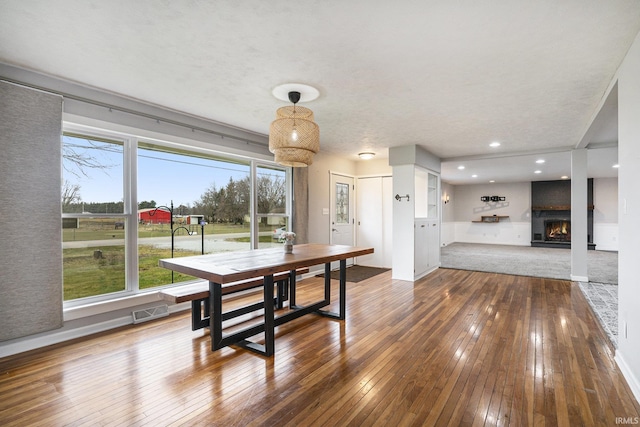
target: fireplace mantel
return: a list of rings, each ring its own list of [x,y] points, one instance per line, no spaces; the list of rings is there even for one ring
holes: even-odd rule
[[[559,206],[532,206],[532,210],[536,211],[551,210],[557,211],[559,210],[563,210],[570,211],[572,206],[568,205],[561,205]],[[589,210],[594,210],[594,205],[588,205],[587,208]]]

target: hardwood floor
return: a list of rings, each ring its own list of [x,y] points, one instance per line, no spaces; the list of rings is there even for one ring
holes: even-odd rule
[[[359,283],[348,283],[347,320],[343,322],[310,315],[277,328],[275,356],[269,359],[238,348],[227,348],[211,353],[208,332],[191,332],[188,312],[0,360],[0,426],[108,425],[222,425],[226,426],[405,425],[552,425],[569,426],[616,425],[616,418],[640,417],[640,409],[613,359],[613,350],[576,284],[567,281],[442,269],[415,283],[392,281],[390,271]],[[309,278],[299,283],[298,299],[314,297],[321,289],[321,279]]]

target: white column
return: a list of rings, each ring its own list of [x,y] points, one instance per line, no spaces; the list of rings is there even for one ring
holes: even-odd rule
[[[588,201],[587,192],[587,149],[577,149],[572,151],[571,158],[571,265],[571,280],[576,281],[588,282],[587,255],[588,230],[587,217],[587,205]]]

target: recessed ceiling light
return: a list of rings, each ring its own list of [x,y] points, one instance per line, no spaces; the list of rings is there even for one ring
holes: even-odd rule
[[[472,178],[476,178],[479,176],[477,174],[473,174],[472,177]]]
[[[537,162],[535,163],[540,164],[545,163],[545,160],[543,159],[539,159],[535,161]]]
[[[543,172],[541,170],[537,170],[533,172],[536,174],[540,174]]]
[[[499,142],[495,141],[491,143],[488,145],[491,147],[498,147],[502,144]]]
[[[495,183],[495,180],[490,180],[489,183]]]
[[[565,175],[560,177],[562,178],[560,179],[569,179],[569,177]]]
[[[619,168],[619,164],[615,164],[611,167],[615,168]]]
[[[464,170],[465,168],[465,166],[461,165],[459,167],[458,165],[458,170]]]

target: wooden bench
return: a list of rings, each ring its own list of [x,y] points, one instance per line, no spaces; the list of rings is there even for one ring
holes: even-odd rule
[[[202,329],[209,326],[210,320],[209,282],[205,281],[159,291],[163,300],[173,303],[191,302],[192,318],[192,330]],[[277,287],[277,292],[273,302],[274,306],[278,309],[283,308],[283,304],[288,298],[289,271],[273,274],[274,282]],[[222,295],[228,295],[263,286],[263,277],[257,277],[222,285]],[[264,308],[264,301],[253,304],[236,309],[222,314],[223,321],[238,317]],[[308,267],[296,269],[296,276],[310,272]]]

